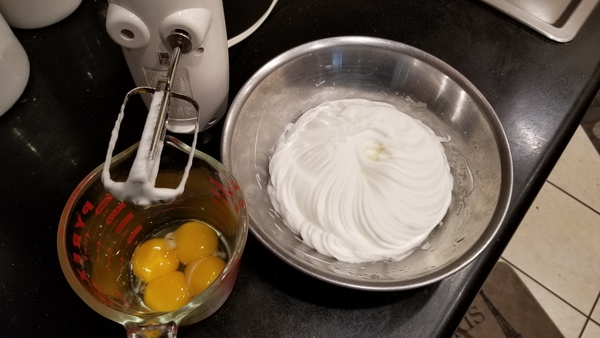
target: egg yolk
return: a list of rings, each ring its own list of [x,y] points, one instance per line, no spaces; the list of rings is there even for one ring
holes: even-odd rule
[[[220,274],[224,269],[226,265],[224,260],[215,256],[208,256],[210,257],[205,257],[187,267],[185,271],[189,290],[192,296],[196,296],[203,292]]]
[[[169,312],[177,309],[186,304],[191,299],[186,282],[186,277],[181,271],[174,271],[157,278],[148,283],[144,292],[143,298],[146,305],[153,310],[159,312]]]
[[[200,258],[213,255],[216,251],[218,247],[218,239],[214,230],[204,222],[189,222],[180,226],[174,233],[175,251],[180,262],[184,264],[189,264],[200,259]]]
[[[168,249],[167,244],[163,238],[153,238],[146,241],[136,248],[131,260],[133,273],[140,279],[147,283],[159,277],[178,269],[179,264],[176,253],[172,250]]]

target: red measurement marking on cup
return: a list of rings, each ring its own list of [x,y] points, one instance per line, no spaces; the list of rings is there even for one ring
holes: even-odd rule
[[[77,216],[77,220],[75,224],[75,228],[84,228],[85,226],[85,224],[82,219],[81,214],[78,214]]]
[[[119,234],[123,229],[129,222],[134,216],[132,212],[129,213],[123,218],[116,228],[116,234]]]
[[[223,185],[219,182],[213,178],[211,176],[210,181],[210,182],[214,187],[213,186],[213,190],[215,186],[216,187],[222,192],[224,192],[225,189]]]
[[[95,281],[92,281],[92,286],[95,290],[97,295],[101,298],[106,301],[105,296],[102,292],[102,291],[98,285]]]
[[[127,240],[127,244],[129,244],[134,240],[136,236],[143,228],[141,224],[134,229],[130,235]]]
[[[96,215],[99,215],[106,207],[109,203],[109,202],[113,200],[114,198],[111,194],[107,194],[103,200],[100,203],[97,208],[95,212]]]
[[[101,240],[98,240],[96,243],[96,255],[95,260],[98,261],[101,259],[102,249],[102,244]]]
[[[109,215],[106,220],[106,225],[110,225],[114,220],[115,218],[126,205],[124,202],[120,202],[113,210]]]
[[[77,269],[77,271],[78,275],[82,282],[83,281],[87,283],[89,283],[89,279],[87,277],[86,273],[83,271],[79,269]]]
[[[225,215],[222,211],[221,205],[225,204],[228,206],[227,200],[219,194],[218,193],[211,197],[211,203],[215,206],[219,206],[214,209],[214,211],[213,216],[216,224],[226,224],[227,222],[227,215]]]
[[[82,212],[85,216],[89,211],[93,210],[94,206],[91,202],[87,201],[86,202],[82,208]]]
[[[227,188],[224,186],[218,181],[213,178],[210,178],[210,181],[213,186],[216,186],[222,194],[220,194],[224,197],[232,197],[234,193],[233,192],[231,189]]]
[[[83,242],[80,246],[81,251],[85,254],[89,253],[88,252],[89,238],[89,232],[88,232],[81,238],[83,241]]]
[[[211,187],[211,191],[214,196],[212,197],[218,197],[218,199],[223,200],[224,200],[224,198],[221,194],[219,190],[218,191],[215,187]]]
[[[81,250],[81,236],[78,234],[73,234],[72,238],[72,242],[73,246],[74,246],[80,250]]]
[[[244,206],[244,200],[240,198],[241,199],[237,199],[237,201],[234,206],[235,210],[236,213],[240,211]]]
[[[82,266],[83,262],[82,256],[76,253],[72,253],[73,261],[75,263]]]
[[[83,266],[84,263],[88,261],[89,258],[88,257],[84,255],[82,256],[74,252],[70,254],[72,254],[73,262],[79,265]]]

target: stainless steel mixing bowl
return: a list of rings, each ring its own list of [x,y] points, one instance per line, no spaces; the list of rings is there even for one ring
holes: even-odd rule
[[[512,190],[512,161],[505,133],[493,109],[483,96],[465,77],[442,61],[420,50],[397,42],[367,37],[337,37],[311,42],[288,51],[269,62],[250,78],[233,101],[226,119],[222,143],[222,158],[226,167],[232,171],[245,195],[252,233],[270,250],[289,264],[310,275],[338,285],[365,290],[400,290],[424,286],[451,275],[468,264],[491,242],[505,215]],[[390,103],[400,110],[425,123],[440,135],[451,139],[444,146],[454,179],[452,203],[441,225],[435,228],[425,242],[404,260],[354,264],[341,262],[320,254],[304,244],[284,223],[272,206],[267,192],[269,159],[275,144],[287,125],[293,122],[305,111],[327,100],[359,98]]]

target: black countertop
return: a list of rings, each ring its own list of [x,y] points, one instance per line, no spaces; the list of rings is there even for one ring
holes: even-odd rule
[[[305,337],[450,337],[509,240],[577,126],[600,86],[600,10],[596,10],[572,43],[556,44],[478,1],[458,0],[280,0],[273,13],[260,29],[244,41],[230,49],[231,99],[253,73],[276,55],[303,43],[331,36],[361,35],[385,38],[415,46],[447,62],[471,80],[495,108],[509,138],[514,161],[514,190],[508,215],[496,239],[482,255],[462,271],[438,283],[413,291],[378,293],[351,290],[331,285],[307,276],[279,260],[250,235],[234,293],[215,315],[200,323],[179,329],[180,337],[292,336]],[[0,337],[124,337],[124,328],[91,311],[70,288],[62,274],[56,254],[56,233],[63,206],[78,182],[103,161],[110,133],[125,93],[134,86],[119,47],[110,40],[104,28],[106,0],[85,0],[75,13],[58,24],[37,30],[14,30],[29,56],[32,71],[27,88],[18,102],[0,120],[0,270]],[[268,6],[271,0],[223,0],[230,37],[250,26]],[[199,149],[219,158],[220,124]],[[124,144],[137,142],[133,133],[121,136]],[[140,103],[134,103],[141,119],[146,111]]]

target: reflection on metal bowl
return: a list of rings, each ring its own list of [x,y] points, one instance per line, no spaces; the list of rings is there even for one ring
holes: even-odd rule
[[[512,161],[506,136],[493,109],[478,90],[463,76],[444,62],[422,51],[397,42],[367,37],[337,37],[311,42],[288,51],[269,62],[250,78],[233,101],[226,119],[222,143],[222,160],[235,177],[245,195],[252,233],[271,251],[289,264],[314,277],[345,287],[377,291],[411,289],[439,281],[466,266],[490,243],[503,220],[510,198],[512,187]],[[426,124],[441,136],[451,138],[444,146],[454,180],[451,205],[442,223],[432,231],[427,240],[408,257],[400,261],[384,261],[368,263],[344,263],[320,254],[303,243],[284,223],[272,206],[267,191],[269,178],[268,163],[275,144],[287,125],[309,109],[327,101],[355,98],[386,102]]]

